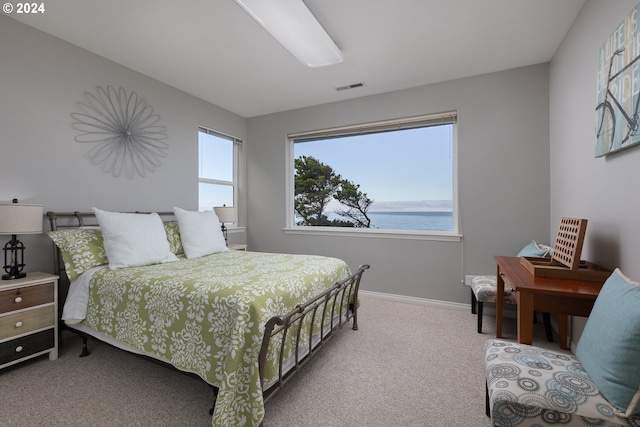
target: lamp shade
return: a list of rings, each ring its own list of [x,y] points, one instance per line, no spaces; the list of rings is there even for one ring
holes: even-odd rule
[[[43,207],[39,205],[31,205],[14,203],[12,204],[0,204],[0,235],[38,234],[42,233],[43,217]]]
[[[221,206],[223,207],[214,207],[214,210],[218,218],[221,223],[235,223],[237,220],[237,211],[235,207]]]

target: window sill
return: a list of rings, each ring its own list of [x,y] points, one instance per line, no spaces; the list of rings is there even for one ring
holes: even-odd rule
[[[453,242],[461,241],[463,235],[456,233],[446,232],[411,230],[372,229],[341,227],[309,227],[300,226],[296,227],[287,227],[282,230],[287,234],[319,235],[328,236],[339,236],[377,238],[405,239],[416,240],[449,241]]]

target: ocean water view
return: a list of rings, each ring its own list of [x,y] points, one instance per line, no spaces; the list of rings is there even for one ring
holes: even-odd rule
[[[371,228],[382,229],[399,229],[420,230],[453,231],[453,216],[452,212],[429,211],[399,211],[393,212],[381,211],[367,212],[371,222]],[[345,219],[330,211],[328,214],[329,219]]]

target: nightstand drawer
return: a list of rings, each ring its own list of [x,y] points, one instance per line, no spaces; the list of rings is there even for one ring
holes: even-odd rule
[[[18,335],[48,327],[53,327],[55,324],[55,307],[52,303],[51,305],[24,311],[0,317],[0,341]]]
[[[54,282],[31,286],[27,286],[15,289],[0,291],[0,314],[42,304],[48,303],[54,301]]]
[[[30,335],[5,342],[0,344],[0,365],[8,363],[49,349],[54,348],[54,343],[55,331],[53,327],[51,329],[43,331]]]

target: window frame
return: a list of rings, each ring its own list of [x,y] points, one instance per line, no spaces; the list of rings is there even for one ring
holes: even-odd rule
[[[242,139],[220,132],[204,126],[198,125],[198,139],[201,132],[220,138],[228,140],[233,144],[233,174],[232,181],[204,178],[200,176],[200,165],[198,165],[198,188],[201,183],[207,184],[224,185],[233,187],[233,206],[236,207],[238,214],[238,222],[227,225],[227,228],[241,228],[239,225],[241,214],[240,188],[242,143]],[[200,210],[200,192],[198,189],[198,205]],[[200,162],[200,151],[198,148],[198,162]]]
[[[457,111],[448,111],[441,113],[431,114],[357,124],[305,132],[288,133],[286,146],[287,168],[285,187],[286,191],[286,225],[283,231],[288,234],[302,234],[363,237],[392,238],[445,241],[459,241],[463,238],[458,196],[458,160]],[[294,143],[313,140],[328,139],[344,136],[400,130],[430,126],[452,124],[452,197],[453,231],[427,230],[379,229],[321,226],[295,226],[294,198],[295,178],[294,155]]]

